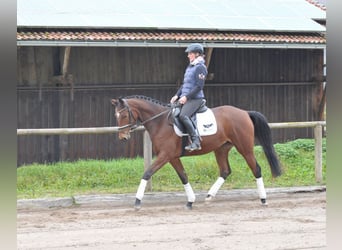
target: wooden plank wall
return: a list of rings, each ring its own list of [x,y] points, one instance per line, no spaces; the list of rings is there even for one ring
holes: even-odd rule
[[[51,79],[60,72],[59,47],[20,47],[18,51],[18,64],[17,68],[18,82],[18,128],[88,127],[103,126],[116,126],[110,99],[116,97],[137,94],[149,96],[165,102],[174,94],[181,81],[188,60],[182,48],[71,48],[68,73],[72,75],[73,85],[56,85]],[[248,110],[256,110],[264,113],[270,122],[309,121],[318,119],[317,108],[322,90],[321,83],[317,81],[323,72],[322,52],[318,50],[241,49],[213,49],[209,70],[215,77],[206,82],[205,91],[208,107],[230,104]],[[110,135],[33,136],[18,137],[18,165],[35,162],[50,162],[62,160],[76,160],[82,158],[91,158],[106,159],[142,155],[142,132],[136,132],[130,142],[119,142],[116,134]],[[312,129],[278,129],[272,131],[275,142],[304,137],[312,137]]]

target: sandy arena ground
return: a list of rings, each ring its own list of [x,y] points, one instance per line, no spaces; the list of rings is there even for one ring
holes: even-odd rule
[[[183,249],[229,249],[240,250],[256,249],[269,250],[280,249],[284,250],[297,249],[326,249],[326,191],[274,193],[268,194],[268,206],[261,206],[257,195],[251,193],[230,195],[229,191],[223,194],[218,193],[217,197],[209,204],[204,202],[205,194],[199,195],[192,211],[184,209],[186,199],[184,194],[170,193],[166,195],[159,194],[145,195],[141,211],[133,210],[134,196],[121,196],[120,202],[112,200],[105,202],[89,202],[64,208],[28,208],[22,207],[17,209],[17,249],[86,249],[170,249],[174,250]]]

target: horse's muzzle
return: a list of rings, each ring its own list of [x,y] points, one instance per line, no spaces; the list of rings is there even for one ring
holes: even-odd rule
[[[130,132],[128,131],[126,132],[120,132],[119,135],[119,140],[129,140],[130,138]]]

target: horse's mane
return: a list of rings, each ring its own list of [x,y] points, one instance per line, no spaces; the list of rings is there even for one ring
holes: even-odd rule
[[[126,99],[139,99],[148,101],[158,105],[160,105],[164,107],[166,107],[169,105],[158,100],[154,99],[153,98],[141,95],[130,95],[132,96],[127,96],[123,98]]]

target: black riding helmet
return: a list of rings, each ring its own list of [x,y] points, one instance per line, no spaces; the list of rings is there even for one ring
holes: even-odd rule
[[[196,52],[202,55],[204,54],[204,50],[202,45],[198,43],[192,43],[194,44],[190,44],[186,49],[185,52],[187,53],[191,52],[195,52],[196,54]]]

